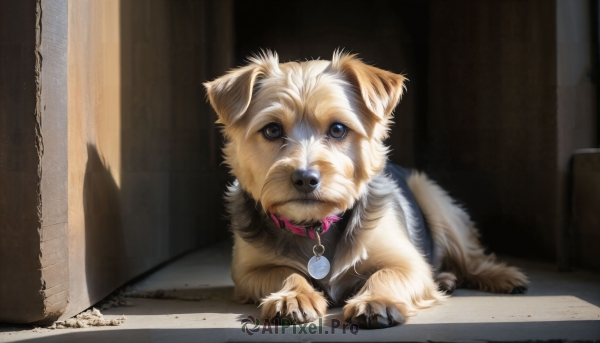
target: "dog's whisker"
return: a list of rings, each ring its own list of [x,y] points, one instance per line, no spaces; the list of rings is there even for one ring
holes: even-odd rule
[[[283,139],[291,143],[295,143],[296,144],[301,145],[303,144],[299,141],[291,137],[287,136],[286,136],[282,138],[285,138]]]

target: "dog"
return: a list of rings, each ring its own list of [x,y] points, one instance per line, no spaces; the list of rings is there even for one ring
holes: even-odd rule
[[[299,323],[312,322],[325,314],[328,306],[343,305],[344,320],[367,328],[381,328],[401,324],[418,310],[432,305],[448,296],[459,285],[484,291],[499,293],[524,293],[529,285],[526,276],[516,268],[500,263],[493,254],[484,254],[477,230],[466,212],[441,188],[422,173],[401,168],[388,163],[388,147],[383,143],[389,133],[394,110],[405,90],[405,77],[364,63],[356,55],[335,51],[331,60],[280,63],[276,52],[265,51],[248,59],[248,64],[205,84],[208,100],[216,112],[225,138],[224,159],[236,179],[225,194],[234,239],[232,277],[235,284],[234,298],[239,302],[261,304],[263,319],[285,317]]]

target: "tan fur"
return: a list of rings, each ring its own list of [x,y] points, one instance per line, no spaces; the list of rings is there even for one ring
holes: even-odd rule
[[[327,302],[321,293],[314,290],[304,277],[296,272],[303,267],[299,265],[288,266],[283,264],[271,254],[263,253],[236,235],[234,248],[232,268],[232,276],[236,285],[234,297],[238,302],[247,303],[261,303],[264,318],[274,318],[277,312],[299,322],[311,322],[326,314]]]
[[[259,303],[262,299],[270,294],[280,290],[285,279],[295,272],[294,266],[290,267],[281,263],[271,254],[265,254],[258,249],[247,243],[236,234],[235,237],[232,266],[232,276],[233,280],[236,285],[234,296],[236,301],[244,303]]]
[[[350,56],[337,53],[333,63],[328,61],[289,62],[278,65],[274,53],[252,59],[251,65],[237,69],[218,79],[205,84],[209,99],[219,116],[219,122],[223,124],[225,136],[229,138],[224,149],[225,161],[230,167],[244,189],[261,201],[266,210],[278,213],[292,220],[320,220],[329,214],[351,208],[354,200],[362,193],[365,183],[384,168],[388,149],[382,143],[388,128],[387,120],[391,115],[390,103],[400,101],[403,77],[366,65]],[[286,203],[290,199],[286,189],[290,188],[289,176],[294,169],[309,167],[318,170],[324,176],[323,185],[314,198],[323,202],[317,206],[298,206]],[[286,143],[281,147],[265,140],[258,131],[269,122],[279,122],[289,129]],[[343,142],[329,142],[319,139],[332,122],[341,122],[352,130]],[[350,87],[363,89],[369,103],[368,107],[377,115],[367,115],[357,109],[365,107],[363,99],[358,100],[347,96]],[[375,95],[387,88],[401,88],[391,97],[382,97],[378,103]],[[378,81],[373,85],[348,85],[347,74],[355,75],[359,82]],[[260,84],[261,91],[250,98],[256,83]],[[381,76],[374,74],[368,77],[372,70],[379,70]],[[360,65],[368,69],[360,72]]]
[[[266,318],[273,318],[277,316],[277,313],[294,320],[298,323],[311,322],[325,315],[327,307],[327,302],[321,292],[316,292],[303,276],[297,273],[294,273],[285,279],[280,290],[271,294],[263,299],[261,303],[263,310],[262,316]]]
[[[421,173],[414,173],[407,182],[421,208],[432,231],[434,241],[441,248],[442,254],[441,263],[458,277],[459,281],[465,281],[469,287],[497,293],[509,293],[516,287],[528,285],[527,277],[516,268],[507,266],[497,260],[494,254],[486,255],[478,239],[479,235],[468,215],[445,191]]]
[[[238,301],[246,303],[251,297],[254,303],[260,302],[263,309],[262,318],[273,318],[278,314],[295,320],[300,323],[314,321],[325,314],[327,307],[327,302],[321,292],[317,292],[307,281],[305,277],[292,268],[269,265],[254,269],[243,275],[243,278],[236,288],[236,296]]]
[[[431,306],[434,302],[444,297],[438,290],[438,285],[433,281],[431,268],[411,243],[396,219],[395,214],[388,211],[373,230],[368,231],[359,245],[364,244],[367,255],[356,268],[359,274],[367,275],[372,274],[356,296],[349,300],[344,308],[344,316],[346,320],[354,322],[370,318],[386,322],[390,321],[396,324],[403,323],[407,316],[415,314],[416,310]]]
[[[268,52],[250,59],[250,63],[206,84],[208,98],[218,115],[227,141],[224,148],[225,160],[238,180],[230,189],[231,206],[242,213],[241,218],[231,217],[235,240],[232,269],[236,301],[260,303],[263,317],[286,316],[300,322],[312,321],[324,315],[327,307],[325,295],[312,286],[317,285],[333,303],[345,303],[344,319],[372,328],[400,324],[419,309],[430,306],[446,296],[437,288],[448,291],[456,286],[456,274],[477,288],[495,291],[508,291],[512,287],[526,284],[526,278],[513,268],[498,264],[493,257],[485,256],[477,240],[477,233],[465,213],[438,187],[419,173],[411,177],[410,184],[433,230],[435,243],[448,270],[433,270],[409,239],[406,219],[396,205],[381,202],[357,221],[362,225],[353,237],[342,231],[324,236],[332,261],[331,273],[323,280],[314,280],[308,277],[305,257],[310,258],[312,243],[303,238],[283,237],[277,242],[290,242],[297,251],[280,251],[253,237],[263,233],[250,230],[244,236],[234,228],[251,227],[254,216],[243,212],[249,198],[266,213],[270,212],[297,222],[312,222],[350,210],[370,196],[401,196],[395,185],[374,185],[373,180],[384,180],[380,174],[385,167],[388,149],[382,142],[387,137],[393,111],[404,91],[405,77],[363,63],[353,55],[336,52],[331,61],[315,61],[279,63],[276,54]],[[320,171],[321,182],[317,190],[309,194],[300,193],[291,182],[292,171],[308,168]],[[264,138],[262,130],[270,122],[282,125],[285,137],[274,140]],[[327,133],[332,123],[343,123],[349,130],[347,136],[339,140],[328,137]],[[275,235],[292,233],[271,232]]]

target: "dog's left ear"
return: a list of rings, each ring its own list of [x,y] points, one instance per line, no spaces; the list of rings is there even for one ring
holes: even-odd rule
[[[342,73],[355,88],[367,110],[379,120],[386,120],[391,118],[394,109],[399,102],[405,89],[404,83],[406,79],[403,75],[397,74],[374,67],[364,63],[360,59],[356,58],[356,54],[348,54],[340,52],[335,52],[332,61],[332,69]]]

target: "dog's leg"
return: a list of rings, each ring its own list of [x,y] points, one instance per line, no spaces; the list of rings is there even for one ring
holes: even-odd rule
[[[435,274],[435,280],[439,285],[438,289],[446,294],[452,295],[457,286],[457,279],[456,275],[450,272],[443,272]]]
[[[494,255],[485,255],[482,248],[480,251],[468,253],[468,259],[464,276],[467,287],[497,293],[523,294],[527,292],[528,281],[525,275],[515,267],[509,266],[502,262],[498,261]]]
[[[430,275],[418,275],[413,271],[397,269],[381,269],[371,276],[356,296],[349,300],[344,308],[344,317],[347,322],[357,323],[362,327],[372,329],[381,328],[403,324],[408,316],[412,315],[417,309],[429,307],[436,301],[442,298]]]
[[[372,273],[363,286],[355,296],[347,301],[344,311],[344,317],[346,321],[356,323],[365,328],[381,328],[401,324],[419,309],[428,307],[444,297],[433,278],[430,266],[412,244],[406,235],[405,231],[397,228],[399,224],[394,210],[388,210],[376,227],[363,234],[361,238],[367,252],[366,258],[356,265],[358,275],[366,275]]]
[[[262,311],[262,318],[286,317],[299,323],[312,322],[325,315],[327,307],[327,302],[321,292],[317,292],[308,282],[305,277],[293,272],[284,282],[283,286],[278,292],[272,293],[261,301]]]
[[[286,317],[300,323],[311,322],[326,314],[327,302],[322,293],[315,290],[303,275],[299,274],[295,268],[277,265],[274,256],[269,256],[240,239],[236,237],[236,243],[234,247],[232,277],[235,283],[235,299],[240,302],[246,303],[250,302],[259,303],[262,308],[262,318]]]
[[[438,279],[447,271],[455,273],[458,278],[458,282],[465,282],[468,287],[498,293],[526,293],[528,282],[526,276],[516,268],[507,266],[496,259],[495,255],[486,255],[478,239],[479,235],[468,215],[447,193],[423,174],[415,173],[408,178],[407,182],[425,216],[431,230],[436,250],[440,253],[438,266],[434,266],[439,274]]]
[[[237,299],[247,303],[249,299],[254,302],[259,302],[262,309],[262,318],[286,317],[299,323],[312,322],[325,314],[327,307],[327,302],[322,293],[315,290],[308,282],[305,277],[297,273],[294,269],[286,267],[269,267],[252,270],[243,277],[240,283],[236,285],[235,293]]]

